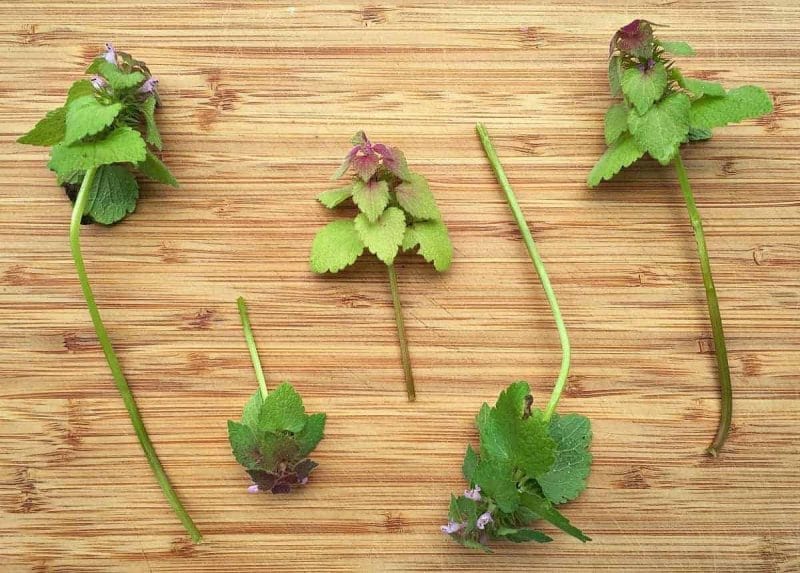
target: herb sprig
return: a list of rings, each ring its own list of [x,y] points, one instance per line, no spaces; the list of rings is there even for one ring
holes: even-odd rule
[[[154,115],[158,102],[157,81],[144,63],[108,44],[105,53],[93,61],[86,73],[96,74],[89,80],[77,80],[70,88],[64,105],[51,111],[29,132],[18,139],[19,143],[51,147],[49,166],[74,203],[70,227],[70,246],[81,287],[100,344],[145,456],[166,498],[194,542],[200,542],[202,537],[171,484],[148,435],[136,403],[104,325],[89,282],[80,246],[81,223],[95,222],[107,225],[120,221],[134,210],[138,196],[138,185],[133,172],[137,171],[151,179],[177,187],[177,182],[155,153],[162,145]]]
[[[319,465],[307,457],[322,439],[327,414],[319,413],[310,415],[306,414],[301,397],[289,382],[282,383],[272,393],[268,392],[245,301],[241,296],[237,302],[246,341],[260,389],[245,404],[241,423],[228,420],[228,434],[234,457],[243,466],[254,483],[247,490],[253,493],[270,491],[274,494],[291,492],[293,488],[306,484],[311,472]]]
[[[663,165],[674,165],[695,235],[714,339],[721,392],[721,408],[718,430],[707,452],[714,457],[718,455],[728,435],[732,417],[732,388],[722,321],[701,219],[680,153],[680,145],[711,138],[713,128],[765,115],[774,111],[771,97],[761,87],[749,85],[727,90],[719,83],[684,76],[669,55],[690,56],[695,52],[687,42],[662,41],[654,35],[654,23],[638,19],[619,29],[611,39],[608,72],[612,96],[622,96],[622,102],[611,105],[605,116],[605,138],[608,148],[588,175],[588,186],[595,187],[604,179],[609,179],[647,154]]]
[[[452,246],[438,207],[425,177],[409,169],[404,155],[398,148],[371,142],[362,130],[351,139],[353,146],[332,179],[341,179],[352,167],[354,174],[346,186],[321,193],[317,199],[325,206],[332,209],[351,199],[360,212],[351,220],[338,220],[328,224],[317,233],[312,244],[310,264],[315,273],[336,273],[353,264],[366,248],[387,266],[406,386],[409,401],[415,400],[415,389],[394,262],[400,251],[416,251],[440,273],[449,269],[452,258]]]
[[[555,505],[574,499],[585,489],[592,458],[588,450],[591,442],[591,429],[589,419],[578,414],[558,415],[555,411],[567,379],[570,363],[570,345],[557,300],[527,223],[484,126],[478,123],[477,132],[489,161],[503,190],[553,312],[562,347],[561,368],[549,402],[544,410],[534,408],[529,386],[525,381],[515,382],[501,393],[494,407],[484,403],[476,419],[481,444],[477,451],[468,445],[461,470],[470,487],[460,496],[451,496],[448,523],[440,529],[463,546],[489,552],[489,540],[500,539],[519,543],[529,541],[548,542],[553,539],[543,532],[530,527],[531,522],[541,518],[583,542],[591,540],[556,509]]]

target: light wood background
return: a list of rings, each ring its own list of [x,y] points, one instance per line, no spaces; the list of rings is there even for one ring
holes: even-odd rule
[[[798,430],[800,346],[799,7],[795,2],[384,2],[118,2],[4,2],[0,8],[0,565],[2,571],[646,571],[800,571],[800,434]],[[572,376],[560,410],[583,412],[593,420],[595,461],[587,492],[563,511],[595,540],[585,545],[557,532],[551,545],[497,545],[493,557],[466,551],[440,535],[450,493],[464,488],[459,468],[478,408],[514,379],[528,379],[540,404],[546,401],[559,364],[558,341],[548,308],[510,214],[472,130],[478,119],[488,124],[548,265],[575,346]],[[207,541],[193,547],[165,502],[138,447],[93,332],[68,251],[69,204],[45,166],[46,151],[13,143],[47,110],[60,104],[68,87],[108,39],[147,62],[161,80],[164,158],[183,185],[180,191],[146,183],[137,212],[120,226],[84,229],[84,250],[97,298],[159,454]],[[664,24],[663,37],[691,41],[699,56],[680,60],[683,69],[727,84],[760,83],[775,97],[776,113],[762,120],[718,131],[712,141],[686,150],[686,161],[703,214],[728,338],[735,392],[735,423],[725,454],[715,461],[702,454],[717,424],[718,394],[710,331],[694,242],[674,174],[649,160],[597,191],[586,190],[584,177],[603,148],[602,118],[609,101],[605,74],[608,38],[635,16]],[[404,149],[413,167],[429,177],[455,244],[455,265],[441,277],[419,258],[402,258],[399,274],[420,401],[406,403],[385,268],[368,258],[338,276],[315,277],[307,267],[313,232],[334,216],[315,202],[358,129]],[[321,464],[308,488],[286,497],[247,495],[247,478],[230,455],[225,426],[256,387],[234,304],[238,294],[247,297],[270,384],[289,378],[301,391],[310,410],[328,412],[327,436],[314,456]]]

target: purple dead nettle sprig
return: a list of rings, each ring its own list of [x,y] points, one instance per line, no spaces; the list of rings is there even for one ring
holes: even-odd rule
[[[449,268],[452,258],[452,246],[438,207],[425,177],[410,170],[403,154],[398,148],[370,141],[362,130],[351,139],[352,146],[333,178],[337,181],[352,169],[354,173],[346,186],[322,193],[317,199],[327,208],[332,209],[351,199],[360,212],[351,220],[341,219],[328,224],[317,233],[312,244],[310,264],[315,273],[336,273],[353,264],[366,248],[387,266],[407,393],[409,401],[415,400],[415,387],[406,337],[395,262],[400,251],[416,251],[440,273]]]
[[[162,143],[155,117],[158,100],[155,80],[144,63],[108,43],[105,51],[95,59],[86,71],[91,77],[77,80],[70,87],[64,104],[48,113],[32,130],[18,139],[20,143],[51,148],[49,166],[73,204],[69,236],[71,251],[81,287],[96,334],[145,456],[167,500],[193,540],[199,543],[201,535],[176,493],[157,455],[101,317],[86,271],[80,243],[81,223],[111,225],[121,221],[134,211],[139,195],[138,175],[175,187],[178,183],[158,156]]]

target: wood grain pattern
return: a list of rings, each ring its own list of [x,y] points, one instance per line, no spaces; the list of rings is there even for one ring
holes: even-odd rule
[[[58,2],[3,2],[0,17],[0,561],[3,571],[602,571],[800,571],[800,473],[798,368],[800,364],[800,183],[799,8],[796,2],[446,2]],[[519,236],[472,129],[477,119],[487,123],[547,262],[574,344],[574,365],[562,411],[580,411],[593,419],[595,463],[588,491],[564,512],[595,539],[585,546],[561,534],[551,545],[501,545],[493,557],[466,552],[439,535],[450,492],[463,489],[459,466],[477,408],[515,378],[531,381],[538,402],[545,402],[558,367],[558,342],[552,320]],[[137,214],[116,228],[84,230],[85,257],[100,306],[163,462],[207,541],[190,546],[142,458],[91,327],[67,249],[68,204],[45,167],[45,151],[15,144],[14,139],[61,99],[70,83],[107,39],[146,61],[161,79],[164,157],[184,187],[145,186]],[[746,81],[763,85],[775,96],[776,112],[764,120],[725,130],[685,155],[705,223],[729,344],[735,392],[734,430],[722,459],[707,459],[702,453],[715,428],[718,403],[711,337],[694,243],[674,173],[649,161],[596,192],[585,189],[585,175],[602,150],[606,43],[614,29],[637,15],[670,26],[663,34],[693,43],[699,54],[681,66],[733,87]],[[453,270],[439,277],[419,259],[404,258],[398,268],[420,401],[411,405],[405,399],[385,268],[369,259],[337,277],[312,277],[306,260],[313,232],[331,216],[315,202],[357,128],[404,149],[413,167],[430,178],[457,250]],[[247,297],[269,381],[293,380],[313,411],[327,410],[329,423],[312,486],[291,497],[252,497],[226,442],[225,425],[256,387],[234,304],[239,294]]]

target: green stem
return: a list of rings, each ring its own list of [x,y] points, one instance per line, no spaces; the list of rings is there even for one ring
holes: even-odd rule
[[[73,209],[70,227],[70,247],[85,300],[99,341],[114,379],[115,384],[120,394],[146,458],[167,500],[195,543],[199,543],[202,539],[201,534],[183,506],[159,460],[154,447],[149,438],[134,398],[123,372],[103,323],[87,276],[80,245],[81,220],[87,208],[90,192],[96,173],[96,168],[91,168],[86,172]]]
[[[393,265],[388,265],[388,271],[398,336],[399,343],[408,399],[410,401],[415,401],[415,388],[408,347],[406,338],[403,314],[400,298],[396,271]]]
[[[707,450],[710,455],[716,457],[719,453],[729,433],[732,417],[732,390],[727,352],[717,294],[713,280],[701,218],[696,205],[688,177],[680,155],[678,153],[673,161],[689,214],[696,241],[711,323],[720,383],[721,399],[721,405],[720,418],[717,431],[713,441]]]
[[[267,386],[260,359],[254,337],[245,300],[243,297],[238,297],[237,302],[245,338],[261,393],[262,398],[266,399],[268,395]]]
[[[499,183],[504,192],[511,211],[520,230],[525,244],[544,290],[554,318],[560,340],[562,352],[562,357],[560,369],[552,394],[544,413],[544,418],[547,422],[554,412],[567,381],[570,365],[570,343],[557,300],[543,262],[534,241],[526,220],[508,180],[485,126],[478,122],[476,129],[482,145]]]

